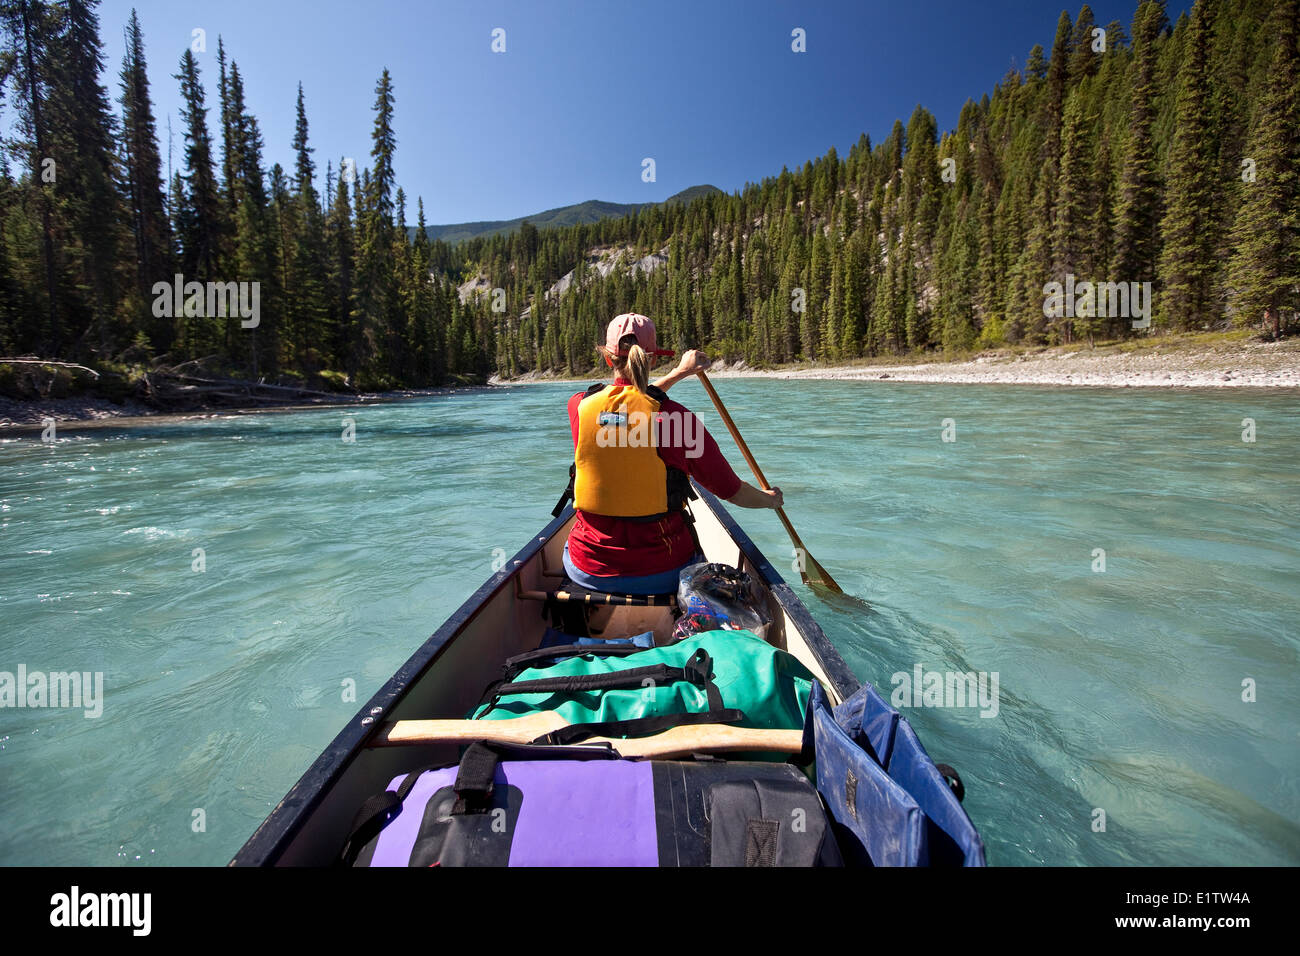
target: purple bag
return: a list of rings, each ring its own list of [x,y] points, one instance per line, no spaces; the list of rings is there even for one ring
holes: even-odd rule
[[[791,866],[840,865],[841,857],[817,792],[805,775],[793,765],[750,761],[636,761],[617,758],[610,749],[475,743],[467,749],[458,767],[417,770],[393,780],[387,791],[363,805],[341,859],[346,864],[365,866]]]
[[[397,815],[356,860],[359,866],[656,866],[658,862],[653,784],[650,762],[623,760],[567,761],[562,760],[501,762],[496,767],[491,805],[478,812],[455,814],[457,766],[418,774]],[[406,778],[397,777],[388,789],[395,793]]]

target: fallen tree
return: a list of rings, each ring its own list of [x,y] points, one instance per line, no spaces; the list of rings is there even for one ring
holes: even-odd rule
[[[251,381],[205,374],[204,359],[186,361],[174,366],[112,365],[96,369],[68,361],[44,359],[34,356],[0,357],[0,395],[23,401],[29,401],[86,396],[105,399],[118,404],[134,398],[162,412],[183,412],[213,407],[226,408],[346,403],[361,400],[357,393],[329,392],[300,385]]]
[[[182,372],[177,368],[156,368],[144,374],[142,398],[150,404],[165,411],[183,411],[212,406],[238,407],[334,403],[359,400],[359,396],[321,391],[295,385],[282,385],[236,379],[204,377]]]

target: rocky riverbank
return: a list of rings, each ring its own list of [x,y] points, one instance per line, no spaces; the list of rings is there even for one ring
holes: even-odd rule
[[[418,389],[353,395],[340,394],[337,400],[322,399],[302,404],[251,405],[239,408],[221,406],[180,413],[158,409],[133,399],[119,403],[89,395],[54,399],[20,400],[0,396],[0,436],[40,432],[47,419],[54,419],[57,430],[64,431],[108,425],[119,426],[168,420],[193,420],[302,410],[315,407],[362,407],[367,405],[482,390],[482,385],[429,389]]]
[[[711,373],[721,377],[733,376],[969,384],[1044,385],[1048,386],[1211,388],[1232,387],[1300,388],[1300,339],[1291,338],[1272,343],[1254,340],[1200,343],[1175,340],[1165,344],[1134,346],[1129,344],[1090,349],[1086,345],[1038,349],[1018,352],[1008,350],[985,353],[966,361],[836,366],[807,366],[762,370],[720,365]]]

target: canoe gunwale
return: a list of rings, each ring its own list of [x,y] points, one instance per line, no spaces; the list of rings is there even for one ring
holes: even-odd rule
[[[746,559],[758,572],[781,607],[795,624],[809,649],[821,665],[827,676],[834,684],[840,700],[846,699],[859,689],[861,684],[806,607],[777,570],[743,530],[718,499],[705,489],[693,483],[702,500],[740,548]]]
[[[356,757],[382,729],[385,716],[392,711],[412,687],[430,671],[455,638],[502,589],[512,586],[518,574],[574,516],[571,505],[531,538],[504,566],[474,591],[380,688],[344,726],[232,858],[228,866],[275,866]],[[715,496],[695,483],[700,499],[736,544],[744,558],[754,568],[835,687],[840,699],[848,698],[861,685],[797,595]]]

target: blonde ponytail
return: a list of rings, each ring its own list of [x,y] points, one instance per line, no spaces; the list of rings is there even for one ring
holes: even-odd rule
[[[649,357],[641,346],[634,344],[629,350],[625,367],[629,378],[635,388],[644,394],[648,387],[648,378],[650,366]]]
[[[620,347],[627,349],[626,354],[616,355],[602,347],[601,351],[611,358],[611,363],[618,373],[628,379],[633,387],[644,394],[647,390],[651,365],[649,354],[637,343],[634,335],[626,335],[620,341]]]

